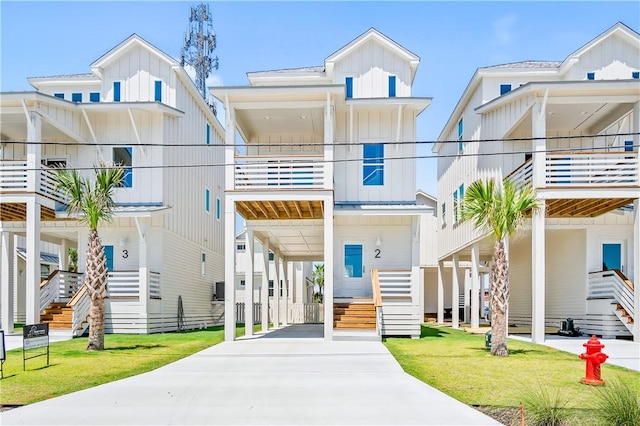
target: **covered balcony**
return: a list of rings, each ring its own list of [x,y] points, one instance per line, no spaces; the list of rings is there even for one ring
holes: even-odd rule
[[[581,152],[547,152],[544,156],[544,172],[541,183],[535,184],[536,190],[545,192],[547,217],[595,217],[633,202],[640,188],[640,172],[637,152],[618,151],[614,152]],[[517,185],[533,185],[534,160],[530,159],[507,176]]]

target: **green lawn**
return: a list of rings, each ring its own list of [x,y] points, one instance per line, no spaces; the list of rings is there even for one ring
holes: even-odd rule
[[[7,351],[7,359],[4,365],[4,378],[0,383],[0,405],[22,405],[31,403],[146,372],[180,359],[224,341],[224,332],[222,326],[201,330],[161,334],[139,335],[113,334],[105,336],[105,350],[98,352],[86,352],[87,338],[81,338],[60,342],[55,342],[50,345],[50,365],[46,367],[46,357],[35,358],[26,362],[27,370],[23,372],[22,365],[22,349]],[[237,334],[244,334],[244,327],[238,325]],[[33,349],[30,353],[37,354],[40,349]]]
[[[585,362],[575,355],[539,345],[513,340],[508,341],[510,356],[505,358],[491,356],[485,347],[483,335],[474,335],[449,328],[423,325],[422,339],[409,339],[387,338],[385,344],[406,372],[469,405],[500,407],[519,407],[521,391],[540,386],[550,389],[558,389],[569,397],[570,402],[568,407],[578,409],[593,407],[592,398],[598,389],[579,383],[585,372]],[[606,380],[617,379],[630,384],[640,393],[640,373],[604,363],[602,367],[602,377]],[[585,424],[586,418],[578,413],[574,424]]]

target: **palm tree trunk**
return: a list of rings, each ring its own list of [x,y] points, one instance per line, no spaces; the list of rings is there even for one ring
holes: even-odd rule
[[[507,336],[506,317],[506,313],[509,299],[509,282],[508,263],[506,255],[504,241],[500,240],[494,244],[494,266],[493,266],[490,286],[491,302],[492,335],[491,344],[491,354],[498,356],[509,356],[506,340]]]
[[[87,255],[85,279],[85,284],[91,300],[90,316],[89,339],[87,351],[100,350],[104,350],[104,299],[106,295],[107,271],[106,259],[97,230],[90,230],[87,251]]]

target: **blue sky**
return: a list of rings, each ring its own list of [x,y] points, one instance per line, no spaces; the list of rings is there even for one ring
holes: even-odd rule
[[[416,2],[293,2],[211,2],[211,5],[218,42],[216,53],[220,59],[220,68],[210,81],[223,85],[247,85],[246,72],[251,71],[321,65],[326,57],[368,29],[374,27],[420,57],[421,61],[413,86],[413,95],[433,97],[432,105],[418,118],[418,140],[435,140],[477,67],[524,60],[561,60],[620,20],[636,31],[640,31],[640,2],[576,1]],[[89,72],[89,65],[107,51],[135,32],[174,58],[178,58],[191,7],[196,1],[161,2],[81,1],[56,2],[0,1],[0,91],[32,90],[26,77]],[[419,160],[418,187],[436,195],[435,160]],[[431,155],[430,146],[422,145],[418,155]]]

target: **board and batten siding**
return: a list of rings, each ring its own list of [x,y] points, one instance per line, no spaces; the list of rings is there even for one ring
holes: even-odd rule
[[[565,75],[563,79],[570,80],[583,80],[587,79],[587,73],[591,72],[595,72],[595,79],[630,79],[632,71],[640,71],[640,56],[638,53],[638,47],[631,44],[616,35],[612,35],[597,44],[581,54],[577,63],[573,65]]]
[[[345,77],[353,77],[353,98],[379,98],[388,97],[389,91],[388,84],[390,75],[396,76],[396,97],[411,97],[411,72],[408,62],[395,53],[376,41],[370,40],[337,62],[334,69],[334,84],[345,84]]]
[[[167,61],[143,46],[134,46],[130,48],[115,61],[103,69],[102,91],[102,100],[109,101],[114,101],[113,83],[117,81],[121,82],[120,95],[120,102],[155,102],[155,81],[162,80],[162,103],[173,107],[177,107],[176,87],[177,79],[175,72]]]
[[[401,159],[415,157],[416,148],[414,144],[384,145],[384,186],[363,186],[363,145],[346,145],[349,140],[349,111],[336,114],[336,126],[334,154],[334,186],[336,202],[415,202],[416,163],[414,159]],[[353,142],[374,143],[392,142],[396,140],[397,122],[397,110],[391,111],[354,111]],[[402,116],[401,141],[415,141],[415,114],[407,110]]]
[[[323,155],[323,146],[319,144],[325,143],[321,135],[319,138],[312,133],[296,133],[294,134],[267,134],[253,135],[246,147],[246,155],[252,156],[265,155],[265,156],[274,155],[290,156],[297,155]]]

